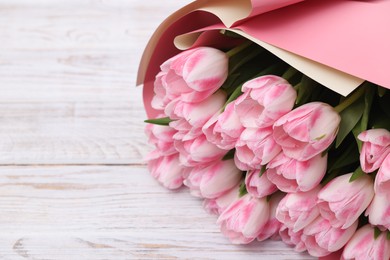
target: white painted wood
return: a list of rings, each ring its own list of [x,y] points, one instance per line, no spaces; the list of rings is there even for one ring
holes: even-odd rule
[[[216,218],[205,213],[199,200],[191,197],[185,189],[175,192],[168,191],[158,185],[148,174],[142,159],[149,150],[143,132],[145,113],[142,106],[141,89],[134,87],[137,68],[144,46],[158,24],[168,15],[191,0],[146,1],[133,0],[0,0],[0,231],[0,259],[214,259],[310,259],[307,255],[295,253],[282,243],[270,241],[243,246],[232,246],[220,233],[215,223]]]
[[[14,102],[0,103],[0,164],[119,164],[139,164],[148,151],[144,131],[143,119],[146,117],[141,100],[141,89],[133,88],[133,95],[129,95],[129,99],[116,102],[108,96],[106,101],[83,102],[79,101],[73,102]]]
[[[279,242],[271,241],[243,246],[233,246],[223,237],[215,223],[216,217],[206,214],[202,208],[200,200],[190,196],[185,188],[175,192],[170,192],[157,184],[143,167],[107,166],[81,166],[11,167],[0,167],[0,203],[1,207],[0,222],[0,259],[11,259],[19,255],[31,259],[189,259],[310,259],[307,255],[293,253],[290,249]]]

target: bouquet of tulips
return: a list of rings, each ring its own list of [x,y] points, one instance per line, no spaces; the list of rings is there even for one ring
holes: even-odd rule
[[[280,239],[300,253],[306,251],[313,256],[322,257],[338,251],[342,259],[390,259],[390,104],[390,90],[366,81],[347,97],[343,97],[308,77],[256,44],[243,39],[239,45],[229,50],[209,47],[196,47],[182,52],[164,62],[155,80],[152,107],[160,112],[158,117],[146,120],[146,133],[154,149],[148,156],[148,167],[152,175],[160,184],[169,189],[177,189],[183,185],[189,188],[192,195],[203,199],[205,211],[219,215],[217,222],[223,234],[234,244],[247,244],[255,240]],[[229,35],[224,32],[226,37],[240,38],[236,35]]]

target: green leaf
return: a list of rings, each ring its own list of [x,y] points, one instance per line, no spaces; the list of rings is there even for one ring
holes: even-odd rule
[[[390,240],[390,231],[388,229],[387,231],[387,235],[386,233],[387,240]]]
[[[239,197],[242,197],[248,193],[247,189],[246,188],[245,182],[242,182],[239,189]]]
[[[222,159],[224,161],[229,160],[234,158],[235,150],[236,149],[231,149],[233,150],[230,150],[226,153]]]
[[[358,161],[359,161],[359,151],[357,150],[355,145],[349,145],[346,149],[342,151],[340,155],[336,157],[333,164],[330,168],[329,171],[333,171],[334,170],[339,169],[352,164]]]
[[[358,148],[359,151],[361,151],[363,142],[356,137],[362,132],[361,127],[361,123],[358,123],[362,121],[362,118],[355,126],[352,130],[352,132],[356,141]]]
[[[386,88],[379,86],[377,86],[378,96],[381,97],[382,97],[386,94],[387,90]]]
[[[261,177],[266,171],[267,170],[266,165],[262,165],[261,169],[260,170],[259,177]]]
[[[230,66],[229,71],[230,69],[229,73],[233,73],[235,72],[242,66],[260,54],[265,50],[263,49],[258,46],[255,48],[247,48],[250,50],[245,50],[241,53],[231,58],[231,62],[229,64]]]
[[[168,126],[170,122],[174,121],[172,120],[168,117],[164,117],[166,118],[162,118],[150,119],[144,120],[145,123],[147,123],[159,125]]]
[[[356,169],[353,173],[350,179],[349,178],[349,182],[352,182],[365,175],[366,175],[363,171],[361,167],[360,167]]]
[[[363,98],[360,98],[360,99],[340,112],[341,120],[338,135],[337,133],[336,144],[336,148],[338,148],[347,135],[348,135],[359,121],[362,116],[364,108],[365,103]]]
[[[227,105],[231,102],[237,99],[242,93],[241,89],[242,87],[242,85],[239,85],[229,97],[228,100],[227,100],[222,108],[222,111],[224,111]]]
[[[367,130],[368,122],[372,104],[374,98],[375,92],[375,90],[372,86],[371,88],[367,88],[364,98],[364,111],[362,116],[360,125],[361,127],[361,132]]]
[[[311,98],[314,93],[315,92],[319,90],[318,87],[319,86],[317,82],[306,76],[303,76],[299,85],[296,102],[295,102],[297,106],[303,105],[304,104],[310,101]]]
[[[374,230],[374,239],[376,240],[381,234],[381,230],[377,227],[375,227]]]

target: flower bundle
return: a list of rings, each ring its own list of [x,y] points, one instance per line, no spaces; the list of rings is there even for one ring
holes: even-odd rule
[[[156,118],[146,120],[146,134],[154,149],[148,156],[148,167],[153,177],[167,189],[176,189],[186,185],[192,195],[201,198],[206,212],[218,215],[217,223],[225,236],[234,244],[247,244],[255,240],[279,239],[300,252],[307,251],[311,256],[321,257],[342,250],[342,259],[390,259],[390,253],[390,105],[390,91],[380,86],[365,82],[346,98],[311,79],[261,47],[234,35],[224,34],[226,38],[232,37],[244,42],[229,50],[206,47],[195,47],[180,53],[164,62],[155,80],[152,106],[160,115]]]

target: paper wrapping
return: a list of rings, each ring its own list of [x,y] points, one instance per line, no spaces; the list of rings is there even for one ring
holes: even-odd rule
[[[144,52],[139,68],[137,84],[144,84],[144,102],[147,115],[151,118],[157,115],[150,105],[153,94],[153,84],[155,76],[159,71],[159,67],[164,61],[178,53],[183,49],[201,45],[213,46],[218,40],[217,34],[220,29],[225,29],[233,31],[260,45],[302,72],[320,83],[342,95],[346,96],[366,80],[390,89],[390,79],[387,72],[390,67],[390,35],[387,28],[390,23],[390,1],[382,0],[329,0],[325,1],[311,0],[198,0],[182,8],[167,18],[159,27],[151,38]]]

